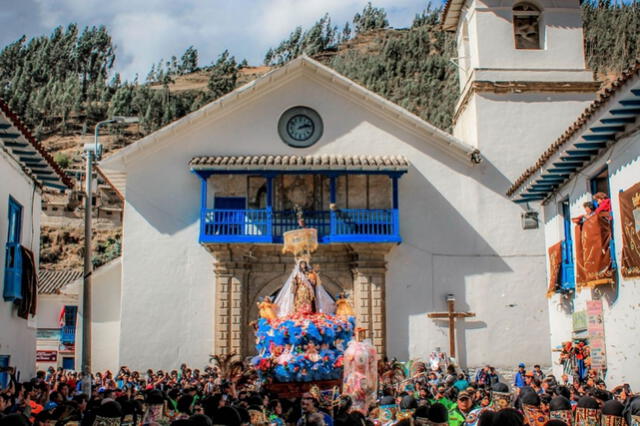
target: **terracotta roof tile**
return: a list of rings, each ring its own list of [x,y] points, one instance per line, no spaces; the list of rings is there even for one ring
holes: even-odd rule
[[[275,170],[281,169],[292,170],[327,170],[338,169],[372,171],[406,171],[410,164],[407,158],[403,156],[362,155],[358,156],[340,155],[325,155],[309,155],[305,156],[287,155],[262,155],[240,156],[203,156],[195,157],[188,163],[193,170]]]
[[[4,100],[0,99],[0,111],[8,118],[12,125],[18,129],[29,144],[39,153],[58,176],[63,184],[70,188],[73,188],[73,181],[61,168],[44,148],[35,138],[17,114],[13,112]]]
[[[61,288],[83,277],[83,273],[82,270],[49,270],[41,269],[38,274],[38,294],[57,294]]]

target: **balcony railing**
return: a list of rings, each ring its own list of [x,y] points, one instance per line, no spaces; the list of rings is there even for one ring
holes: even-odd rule
[[[76,329],[75,326],[63,326],[61,329],[60,342],[68,344],[75,343],[75,333]]]
[[[269,209],[235,210],[207,209],[201,212],[200,243],[282,243],[284,232],[300,228],[295,211],[273,211]],[[318,242],[322,243],[395,242],[400,242],[398,209],[345,209],[332,211],[304,211],[305,226],[318,229]]]

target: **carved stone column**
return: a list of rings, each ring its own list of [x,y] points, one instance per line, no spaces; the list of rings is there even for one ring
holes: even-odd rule
[[[385,244],[359,244],[352,246],[353,250],[352,272],[353,276],[353,295],[357,326],[366,329],[366,337],[371,339],[381,357],[386,353],[386,323],[385,300],[386,266],[385,256],[391,247]]]
[[[237,261],[231,248],[226,245],[218,245],[208,247],[215,257],[214,265],[215,277],[215,322],[214,353],[222,355],[230,353],[235,353],[241,356],[245,355],[246,349],[243,344],[243,333],[245,329],[246,309],[246,288],[249,271],[245,264]]]

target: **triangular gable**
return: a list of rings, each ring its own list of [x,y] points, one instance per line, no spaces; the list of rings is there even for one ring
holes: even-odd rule
[[[478,150],[436,127],[403,108],[363,87],[330,68],[306,56],[301,56],[216,100],[124,148],[101,162],[100,167],[104,173],[124,195],[127,165],[137,153],[171,139],[166,137],[182,129],[195,124],[205,117],[210,117],[215,114],[223,114],[236,109],[271,90],[282,85],[303,73],[318,81],[331,84],[332,88],[343,92],[347,97],[355,98],[364,103],[373,111],[387,118],[397,125],[415,134],[449,154],[468,164],[477,163],[480,157]]]

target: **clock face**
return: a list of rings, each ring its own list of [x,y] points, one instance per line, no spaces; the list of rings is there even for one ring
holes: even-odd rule
[[[307,116],[302,114],[298,114],[289,119],[287,123],[287,132],[290,137],[298,141],[304,141],[308,139],[313,135],[314,129],[314,124],[311,118]]]
[[[287,109],[281,116],[278,123],[278,131],[281,138],[286,144],[296,148],[304,148],[309,147],[318,141],[322,135],[323,131],[323,123],[319,114],[311,108],[300,106]]]

